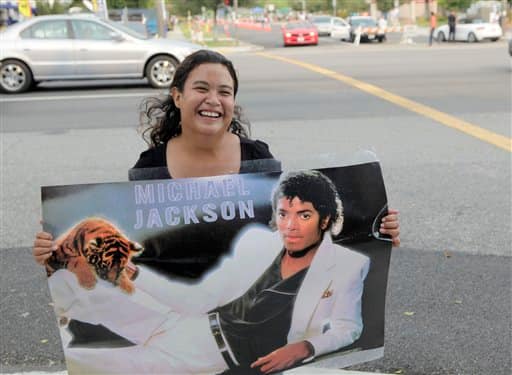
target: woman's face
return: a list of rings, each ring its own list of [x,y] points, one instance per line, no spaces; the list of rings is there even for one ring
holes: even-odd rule
[[[180,109],[182,130],[183,134],[192,133],[207,135],[214,135],[226,131],[232,121],[235,103],[234,94],[234,82],[227,68],[221,64],[213,63],[206,63],[198,66],[191,71],[184,85],[182,93],[175,87],[171,92],[176,106]]]

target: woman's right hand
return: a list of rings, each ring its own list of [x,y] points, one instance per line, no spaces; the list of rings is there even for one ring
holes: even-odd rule
[[[47,232],[38,232],[36,236],[33,247],[33,255],[36,262],[44,266],[45,261],[49,258],[56,249],[53,242],[53,238],[51,234]]]

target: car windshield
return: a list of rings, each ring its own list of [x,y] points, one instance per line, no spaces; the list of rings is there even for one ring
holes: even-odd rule
[[[321,16],[319,17],[314,17],[312,18],[312,22],[317,23],[329,23],[330,21],[330,17],[325,16]]]
[[[289,29],[287,30],[294,29],[310,29],[315,27],[311,24],[302,22],[295,22],[293,23],[289,23],[285,25],[285,29]]]
[[[135,38],[144,40],[149,38],[146,36],[137,32],[134,30],[126,26],[121,23],[108,20],[103,21],[107,23],[114,28],[123,32]]]
[[[358,26],[376,26],[376,21],[371,18],[353,18],[355,19],[351,19],[351,25]]]

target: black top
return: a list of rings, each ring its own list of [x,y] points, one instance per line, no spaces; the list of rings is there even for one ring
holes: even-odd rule
[[[268,145],[261,141],[248,139],[240,136],[241,154],[241,165],[239,173],[273,172],[277,171],[281,171],[281,166],[279,161],[275,160],[269,149]],[[169,179],[173,177],[168,173],[166,154],[166,144],[160,144],[141,153],[139,159],[136,163],[133,168],[129,170],[129,180]]]
[[[242,367],[248,366],[258,358],[266,355],[287,344],[287,336],[290,329],[295,298],[301,286],[308,269],[306,268],[285,279],[281,275],[281,261],[284,251],[277,258],[255,283],[240,297],[225,305],[212,310],[219,313],[220,324],[224,334],[236,358]]]
[[[448,17],[448,23],[450,27],[454,27],[456,24],[456,19],[455,15],[451,14]]]

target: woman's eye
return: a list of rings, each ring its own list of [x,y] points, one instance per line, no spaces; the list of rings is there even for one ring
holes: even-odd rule
[[[285,216],[285,214],[283,213],[278,213],[278,217],[280,218],[284,218]]]
[[[301,217],[302,219],[306,220],[310,219],[311,215],[309,214],[302,214]]]

